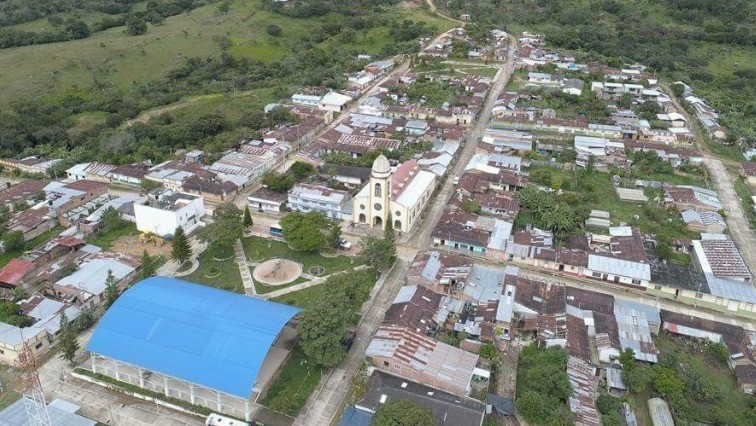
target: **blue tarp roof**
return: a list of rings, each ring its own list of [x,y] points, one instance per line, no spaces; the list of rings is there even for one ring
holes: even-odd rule
[[[345,410],[344,414],[341,418],[337,426],[369,426],[372,420],[373,414],[367,411],[355,408],[354,406],[348,406]]]
[[[285,325],[300,309],[293,307],[171,278],[151,277],[140,282],[128,290],[110,307],[90,339],[87,350],[94,353],[244,398],[251,396],[258,373],[271,346]]]

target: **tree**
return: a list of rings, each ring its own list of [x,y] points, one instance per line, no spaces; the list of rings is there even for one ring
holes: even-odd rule
[[[395,247],[393,247],[394,253],[387,245],[385,239],[381,239],[371,236],[361,238],[360,243],[362,247],[359,257],[366,264],[381,270],[388,268],[393,264],[395,251]]]
[[[203,228],[198,233],[198,238],[202,241],[206,242],[216,250],[225,250],[230,249],[233,245],[243,234],[242,213],[236,206],[231,203],[225,203],[218,206],[213,212],[213,217],[214,221]]]
[[[355,310],[350,297],[323,297],[318,300],[313,308],[306,311],[298,327],[298,333],[301,337],[300,344],[305,354],[315,362],[326,367],[334,367],[346,357],[346,349],[342,343],[347,336],[348,326]]]
[[[181,264],[186,263],[192,255],[192,248],[186,235],[182,227],[180,226],[175,229],[173,238],[171,241],[171,258]]]
[[[105,283],[106,286],[105,291],[105,303],[106,309],[113,305],[119,296],[119,290],[117,280],[113,274],[112,270],[108,269],[107,276]]]
[[[273,37],[278,37],[282,35],[282,30],[280,26],[273,24],[271,24],[267,26],[266,30],[267,34]]]
[[[253,219],[252,219],[250,210],[248,205],[245,206],[245,207],[243,219],[243,225],[245,228],[249,228],[254,225],[253,224]]]
[[[152,180],[146,179],[142,179],[139,186],[147,192],[150,192],[160,188],[163,186],[158,182]]]
[[[381,406],[376,412],[370,424],[372,426],[433,426],[435,423],[431,411],[426,408],[406,399],[398,399]]]
[[[156,274],[156,262],[154,258],[150,256],[146,249],[144,251],[141,260],[141,278],[148,278]]]
[[[15,251],[21,249],[24,245],[24,238],[23,233],[19,230],[6,233],[2,241],[5,252]]]
[[[81,39],[86,38],[90,36],[91,32],[89,28],[86,23],[80,20],[77,20],[72,22],[66,26],[65,31],[69,39]]]
[[[559,202],[551,209],[542,213],[542,219],[546,227],[557,233],[567,233],[574,229],[576,225],[577,219],[574,209],[564,202]]]
[[[126,19],[126,34],[133,36],[145,34],[147,31],[147,24],[144,18],[135,14],[130,14]]]
[[[95,318],[94,314],[93,309],[89,308],[84,308],[81,312],[77,318],[71,322],[71,323],[78,333],[85,330],[92,326],[95,322]]]
[[[11,301],[16,302],[26,298],[27,294],[25,290],[20,286],[15,286],[9,293],[9,295],[11,299]]]
[[[341,227],[338,223],[334,223],[331,227],[330,231],[327,238],[328,245],[333,248],[336,249],[340,248],[341,244]]]
[[[295,212],[290,213],[283,217],[280,222],[285,239],[294,250],[313,251],[318,249],[324,244],[326,239],[322,230],[330,224],[324,216],[317,212],[312,211],[307,213]]]
[[[122,218],[120,214],[115,208],[111,206],[105,209],[102,214],[101,219],[103,226],[103,231],[107,232],[119,229],[125,225],[125,222]]]
[[[59,333],[60,337],[61,358],[68,361],[73,365],[73,360],[79,348],[78,342],[76,338],[76,331],[64,313],[62,312],[60,322],[60,329]]]

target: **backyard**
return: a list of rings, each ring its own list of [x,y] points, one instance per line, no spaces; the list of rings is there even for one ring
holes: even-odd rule
[[[654,340],[660,355],[659,362],[650,369],[648,386],[642,391],[631,395],[631,404],[636,410],[640,425],[651,425],[646,402],[649,398],[662,394],[665,400],[669,403],[677,422],[683,423],[688,421],[727,425],[746,425],[756,414],[756,408],[753,397],[743,393],[738,386],[735,376],[723,360],[717,358],[703,343],[683,337],[662,333]],[[664,376],[664,371],[672,371],[675,378],[673,387]],[[674,395],[679,385],[679,395]],[[659,390],[660,385],[665,392]]]

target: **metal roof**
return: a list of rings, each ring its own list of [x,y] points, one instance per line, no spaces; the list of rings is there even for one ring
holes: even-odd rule
[[[617,275],[640,280],[647,281],[651,281],[651,273],[649,264],[599,255],[589,254],[588,259],[588,269],[598,272]]]
[[[56,399],[52,403],[48,404],[48,411],[52,426],[95,426],[98,422],[88,419],[69,410],[75,407],[78,411],[78,407],[70,403]],[[34,422],[30,419],[24,404],[24,400],[19,400],[0,412],[0,425],[25,426],[33,426]]]
[[[258,373],[270,348],[283,328],[300,309],[293,307],[171,278],[157,276],[141,281],[125,292],[107,312],[95,330],[87,347],[88,351],[247,399],[253,391]]]

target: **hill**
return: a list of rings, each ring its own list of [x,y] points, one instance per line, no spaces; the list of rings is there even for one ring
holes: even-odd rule
[[[378,1],[358,0],[345,5],[336,0],[290,1],[285,6],[269,0],[187,1],[193,7],[158,24],[148,24],[146,34],[129,35],[123,25],[91,33],[88,37],[62,42],[0,49],[0,88],[4,95],[0,101],[0,157],[34,153],[62,155],[70,162],[107,157],[109,161],[124,162],[145,159],[160,160],[170,155],[173,149],[192,146],[222,149],[232,145],[241,134],[248,135],[259,129],[241,119],[249,112],[259,110],[265,103],[288,96],[299,86],[344,87],[344,72],[361,68],[364,64],[356,59],[357,54],[369,54],[380,58],[416,50],[416,39],[449,28],[450,24],[419,9],[398,7],[395,0]],[[177,103],[185,98],[192,98],[191,107],[184,113],[173,108],[176,117],[187,122],[170,141],[160,140],[150,129],[130,134],[119,132],[120,124],[156,107]],[[211,132],[191,131],[189,122],[224,115],[230,103],[237,109]],[[45,31],[47,17],[36,15],[35,19],[1,28]],[[87,10],[60,12],[71,19],[96,21],[102,12]],[[150,7],[150,3],[136,3],[128,17]],[[228,103],[239,91],[244,94]]]

